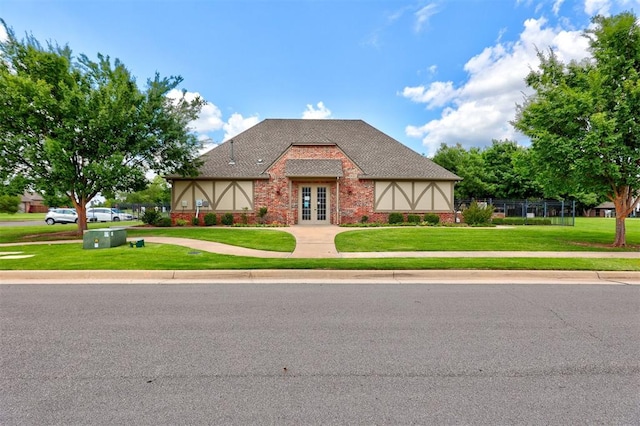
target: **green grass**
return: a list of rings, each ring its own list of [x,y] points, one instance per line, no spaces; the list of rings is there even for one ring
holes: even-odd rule
[[[635,251],[640,244],[640,219],[626,219],[628,248],[622,249],[615,249],[606,246],[613,242],[615,234],[615,220],[602,218],[576,218],[576,227],[548,226],[518,226],[506,228],[420,227],[386,228],[372,228],[341,233],[336,238],[336,248],[342,252],[428,251],[603,251]]]
[[[46,213],[17,213],[13,214],[5,213],[0,213],[0,222],[28,221],[44,221]]]
[[[210,269],[336,269],[350,270],[419,269],[500,269],[617,270],[640,271],[640,259],[542,258],[405,258],[349,259],[267,259],[214,254],[177,246],[146,243],[146,248],[132,249],[127,246],[96,250],[83,250],[79,239],[78,243],[25,245],[0,248],[0,251],[21,251],[35,257],[24,259],[0,259],[0,270],[147,269],[151,270]],[[578,218],[575,227],[559,227],[539,226],[502,228],[456,228],[434,227],[383,228],[347,231],[336,236],[339,251],[412,251],[449,250],[564,251],[593,250],[612,251],[605,246],[613,241],[615,222],[611,219]],[[294,249],[295,239],[284,231],[260,228],[177,227],[173,228],[130,228],[127,233],[129,238],[143,238],[147,236],[169,236],[207,240],[256,249],[288,252]],[[34,234],[42,239],[53,238],[51,232],[75,231],[76,225],[43,226],[0,228],[0,242],[19,242],[32,239]],[[632,246],[626,250],[636,250],[640,242],[640,219],[627,219],[627,241]],[[90,229],[108,226],[104,224],[90,224]]]
[[[196,239],[223,243],[247,248],[272,251],[289,252],[293,251],[295,247],[295,239],[291,234],[274,229],[252,228],[216,228],[194,227],[154,228],[140,228],[127,228],[127,238],[143,238],[147,236],[165,236]],[[77,224],[58,224],[54,225],[11,227],[0,227],[0,243],[15,243],[37,241],[43,242],[62,239],[76,239],[81,240],[81,236],[69,234],[77,230]],[[92,223],[88,224],[89,229],[136,225],[139,222],[119,222],[118,224],[98,223]]]
[[[34,257],[23,259],[0,259],[0,270],[200,270],[237,269],[301,269],[371,270],[444,269],[516,269],[561,270],[587,270],[640,271],[640,259],[500,258],[394,258],[372,259],[269,259],[222,255],[198,251],[180,246],[157,244],[148,244],[143,248],[131,248],[127,245],[108,249],[82,250],[82,243],[30,245],[0,248],[0,251],[20,251],[24,254],[33,254]]]
[[[290,234],[286,232],[274,229],[252,228],[225,228],[203,227],[175,227],[173,228],[131,228],[127,230],[128,237],[161,236],[187,238],[216,242],[247,248],[253,249],[284,252],[292,252],[295,248],[295,238]]]
[[[64,224],[46,225],[43,220],[42,225],[36,226],[4,226],[0,227],[0,243],[11,243],[33,241],[46,241],[60,239],[74,239],[72,238],[82,239],[78,235],[74,236],[70,234],[78,229],[77,224]],[[140,224],[139,222],[133,221],[128,221],[124,222],[118,222],[118,225],[113,225],[109,223],[92,223],[88,224],[89,229],[104,228],[112,226],[128,226]],[[55,235],[60,233],[64,233],[64,235]]]

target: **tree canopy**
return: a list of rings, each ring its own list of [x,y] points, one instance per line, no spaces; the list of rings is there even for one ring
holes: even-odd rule
[[[590,39],[591,60],[563,64],[553,52],[539,52],[540,66],[528,75],[526,83],[536,91],[519,106],[514,126],[532,139],[533,160],[548,192],[576,192],[604,194],[616,205],[616,229],[615,246],[626,246],[624,219],[634,210],[640,195],[640,124],[637,119],[640,107],[640,31],[637,18],[630,12],[610,17],[593,17],[593,28],[584,33]]]
[[[188,102],[184,95],[175,99],[167,95],[183,81],[181,77],[161,77],[157,73],[141,90],[127,68],[117,59],[112,62],[108,56],[98,54],[95,61],[85,55],[73,56],[70,47],[50,44],[44,47],[31,35],[20,41],[1,19],[9,38],[0,44],[0,181],[7,182],[23,175],[30,188],[46,194],[64,194],[70,198],[78,213],[80,230],[86,229],[85,205],[100,192],[140,191],[147,186],[146,173],[192,175],[196,173],[199,142],[187,125],[197,117],[204,102],[200,97]]]
[[[463,178],[455,187],[455,197],[460,200],[492,198],[499,199],[518,199],[539,198],[543,196],[542,189],[537,183],[530,167],[530,151],[513,141],[505,140],[493,140],[491,146],[481,149],[474,147],[467,150],[459,144],[452,146],[442,144],[432,160]]]

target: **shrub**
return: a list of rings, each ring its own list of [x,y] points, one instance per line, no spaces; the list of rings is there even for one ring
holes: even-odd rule
[[[222,217],[221,219],[221,223],[225,225],[229,226],[233,225],[233,214],[229,213],[225,213]]]
[[[161,220],[161,214],[154,209],[150,208],[151,209],[146,209],[141,218],[142,222],[145,224],[152,225],[156,225],[159,220],[160,218]]]
[[[266,220],[266,216],[268,211],[268,208],[266,207],[261,207],[258,212],[259,222],[262,224],[264,224]]]
[[[214,213],[207,213],[204,217],[204,222],[205,226],[210,226],[217,225],[217,215]]]
[[[369,218],[367,215],[363,215],[360,220],[360,223],[364,224],[368,222]]]
[[[0,195],[0,211],[5,213],[14,214],[18,212],[20,203],[21,203],[21,199],[19,196],[7,195]]]
[[[402,213],[395,213],[395,212],[389,214],[388,221],[389,224],[394,224],[403,223],[404,221],[404,217]]]
[[[413,214],[408,214],[407,218],[407,222],[409,223],[418,224],[421,222],[421,218],[419,215]]]
[[[487,205],[486,207],[482,207],[474,200],[467,209],[463,210],[462,214],[464,218],[465,223],[472,226],[477,225],[489,225],[495,208],[491,205]]]
[[[187,220],[181,218],[177,218],[179,219],[176,219],[176,226],[186,226],[187,222],[188,224]]]
[[[243,207],[243,212],[241,215],[241,221],[244,225],[248,224],[248,218],[247,213],[248,209],[246,206],[244,209]]]
[[[440,222],[440,217],[436,214],[431,213],[427,213],[424,217],[424,222],[425,222],[431,225],[438,225]]]
[[[496,218],[492,219],[492,223],[496,225],[540,225],[538,226],[547,225],[552,225],[552,220],[549,218],[534,218],[512,217],[508,217],[506,218]]]
[[[199,226],[200,222],[200,221],[198,216],[194,216],[193,218],[192,216],[192,225],[195,226]]]
[[[155,223],[156,226],[161,227],[171,227],[171,219],[168,217],[160,217]]]

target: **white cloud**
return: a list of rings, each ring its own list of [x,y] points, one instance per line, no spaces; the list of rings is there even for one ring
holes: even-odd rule
[[[227,122],[223,126],[225,133],[223,140],[227,140],[252,127],[258,123],[259,117],[255,116],[245,117],[238,113],[233,113]]]
[[[562,29],[548,27],[544,19],[530,19],[524,22],[524,28],[517,41],[508,43],[499,43],[487,48],[469,60],[464,66],[467,76],[466,81],[457,88],[450,82],[432,82],[427,89],[423,86],[406,87],[401,94],[412,101],[426,104],[427,108],[443,107],[440,117],[420,126],[408,125],[405,131],[409,137],[421,137],[429,155],[434,155],[441,143],[452,144],[460,143],[465,147],[488,145],[492,139],[523,140],[522,136],[517,134],[509,122],[515,116],[515,105],[522,102],[523,93],[530,93],[524,81],[530,70],[538,66],[537,49],[553,48],[560,60],[564,61],[577,60],[587,57],[588,40],[578,31],[566,31]]]
[[[325,119],[330,118],[331,114],[332,114],[330,110],[326,107],[322,101],[317,103],[317,110],[312,104],[307,104],[306,109],[303,113],[302,116],[303,119]]]
[[[217,106],[211,103],[207,102],[201,109],[198,119],[190,123],[191,129],[198,133],[205,133],[222,129],[224,124],[221,111]],[[181,98],[183,96],[183,91],[176,89],[172,89],[167,95],[168,98],[176,100]],[[184,96],[187,101],[192,101],[197,97],[202,97],[198,92],[186,92]]]
[[[192,123],[193,128],[199,133],[204,133],[212,131],[220,130],[223,126],[222,115],[220,109],[215,105],[211,103],[207,102],[202,108],[199,116],[197,120]]]
[[[552,8],[553,13],[557,16],[561,7],[564,2],[564,0],[555,0],[553,5]]]
[[[425,86],[409,87],[405,87],[401,95],[415,102],[420,103],[426,103],[428,108],[442,107],[448,103],[456,96],[456,92],[451,81],[445,82],[438,82],[431,83],[427,89]]]
[[[191,122],[189,126],[197,135],[198,140],[203,144],[205,150],[211,148],[217,144],[211,133],[220,131],[224,131],[223,141],[231,138],[253,126],[258,123],[260,117],[256,116],[244,117],[238,113],[233,113],[226,122],[223,120],[221,110],[213,103],[208,102],[202,107],[198,119]],[[171,99],[178,99],[183,96],[183,92],[174,88],[166,96]],[[187,101],[191,101],[198,97],[202,97],[198,92],[186,92],[184,95]]]
[[[416,21],[415,24],[415,31],[420,32],[424,26],[428,24],[430,18],[439,12],[438,7],[435,3],[432,3],[418,10],[415,14]]]
[[[6,30],[4,26],[0,24],[0,42],[4,42],[8,40],[8,35]]]
[[[611,0],[585,0],[585,13],[588,15],[594,15],[598,14],[603,15],[608,15],[611,7]]]

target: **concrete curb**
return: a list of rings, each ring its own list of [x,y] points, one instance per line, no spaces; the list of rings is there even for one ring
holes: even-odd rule
[[[0,285],[19,284],[321,284],[505,284],[589,284],[612,285],[640,285],[640,272],[612,271],[577,271],[485,270],[384,270],[380,271],[364,270],[172,270],[150,271],[102,270],[47,271],[38,270],[34,271],[3,271]]]

